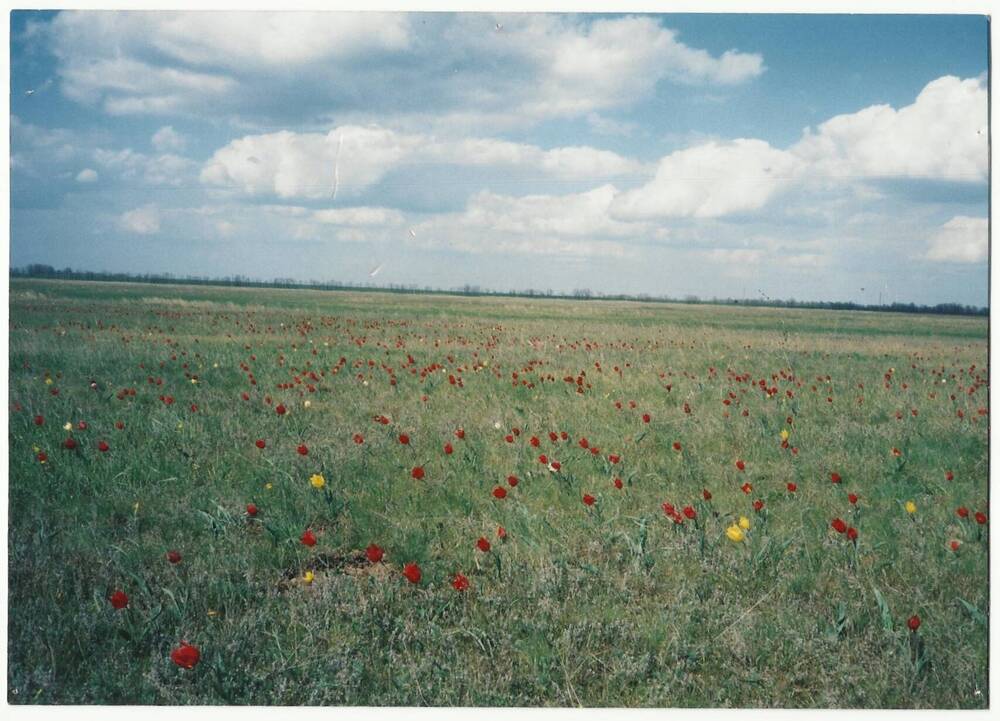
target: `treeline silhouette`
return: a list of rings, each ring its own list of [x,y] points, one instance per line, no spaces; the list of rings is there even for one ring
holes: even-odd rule
[[[896,302],[884,305],[865,304],[843,301],[804,301],[763,298],[756,299],[704,298],[694,295],[675,298],[645,294],[609,294],[592,291],[586,288],[575,289],[568,294],[536,289],[501,291],[483,289],[476,285],[467,285],[445,289],[426,286],[391,284],[381,286],[365,283],[315,280],[304,282],[288,278],[277,278],[270,280],[253,279],[240,275],[224,277],[180,276],[169,273],[155,274],[140,274],[86,271],[67,268],[59,269],[43,264],[31,264],[21,268],[10,268],[11,278],[20,278],[208,286],[325,290],[343,290],[408,294],[438,294],[472,296],[541,298],[586,300],[612,300],[657,303],[674,303],[838,310],[849,310],[970,316],[989,316],[989,307],[968,306],[955,303],[944,303],[931,306]]]

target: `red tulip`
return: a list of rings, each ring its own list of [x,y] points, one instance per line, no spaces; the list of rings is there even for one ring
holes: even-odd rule
[[[968,509],[964,507],[959,507],[956,511],[957,515],[961,518],[967,518],[969,514]]]
[[[746,494],[748,494],[752,492],[753,488],[751,484],[747,482],[741,486],[741,490]]]
[[[952,481],[954,480],[954,476],[953,472],[949,470],[948,472],[947,470],[945,476],[947,481]]]
[[[197,647],[188,644],[182,641],[180,646],[172,651],[170,656],[172,661],[177,665],[186,669],[193,669],[200,659],[200,653]]]
[[[37,459],[40,463],[44,463],[46,462],[48,458],[46,453],[44,452],[39,452],[36,457]]]
[[[411,475],[413,479],[419,480],[423,479],[425,475],[425,472],[422,466],[417,466],[419,467],[414,467],[411,471]]]
[[[82,420],[78,422],[78,429],[82,431],[83,430],[87,430],[88,426],[86,422]]]
[[[77,446],[77,442],[71,436],[64,441],[63,446],[68,450],[74,450]]]
[[[421,571],[418,565],[414,563],[409,563],[404,566],[403,574],[412,584],[416,584],[420,582],[422,576]]]
[[[115,424],[116,429],[121,430],[125,428],[125,423],[119,420]]]
[[[541,464],[546,465],[548,464],[548,459],[546,455],[542,454],[543,455],[539,455],[538,459]]]
[[[360,445],[364,443],[364,437],[359,433],[357,433],[353,435],[353,440],[356,444]]]
[[[104,440],[100,440],[98,444],[98,450],[101,452],[107,452],[109,449],[109,445]]]
[[[443,449],[445,454],[450,456],[453,452],[453,447],[451,443],[446,442],[444,445]]]
[[[304,444],[300,444],[297,448],[297,453],[302,456],[308,455],[308,447]]]
[[[36,415],[34,418],[34,423],[39,426],[42,426],[44,423],[44,417],[41,415]]]
[[[788,482],[786,485],[787,490],[792,493],[796,492],[797,488],[797,484],[793,482]]]
[[[695,510],[692,506],[688,505],[683,508],[683,514],[689,519],[694,520],[697,514]]]
[[[674,450],[679,452],[682,450],[682,446],[680,442],[675,441],[673,444],[673,448]]]
[[[584,437],[581,437],[578,442],[579,446],[583,449],[587,449],[589,448],[589,444],[588,440]]]
[[[642,418],[643,422],[647,424],[650,423],[651,418],[650,414],[646,413],[642,415]]]
[[[858,538],[858,530],[853,527],[849,527],[847,530],[847,536],[849,540],[854,541]]]
[[[831,525],[837,532],[842,534],[847,532],[847,525],[844,521],[839,518],[835,518],[831,523]]]
[[[590,494],[584,494],[582,499],[584,504],[588,506],[592,506],[595,502],[596,499]]]
[[[466,591],[469,587],[469,579],[461,573],[457,573],[454,578],[452,582],[452,586],[458,591]]]
[[[507,492],[503,487],[499,486],[494,488],[492,493],[494,497],[498,499],[502,499],[506,498]]]
[[[561,466],[560,462],[554,460],[550,462],[551,470],[558,472],[561,468]]]
[[[109,598],[110,603],[116,610],[120,610],[126,607],[130,601],[128,597],[122,590],[116,590]]]
[[[742,460],[737,460],[735,464],[737,469],[740,471],[744,471],[745,469],[745,462]]]
[[[913,632],[916,632],[919,628],[921,624],[921,620],[918,615],[915,614],[908,619],[907,624],[908,628]]]
[[[848,499],[850,503],[850,504],[855,505],[857,502],[859,498],[857,495],[853,493],[849,493],[848,495]]]
[[[975,512],[975,518],[976,522],[981,525],[986,524],[987,520],[986,514],[982,512]]]
[[[836,484],[841,482],[841,477],[838,473],[834,472],[830,474],[831,481]]]
[[[465,430],[460,428],[456,430],[454,434],[457,438],[461,440],[465,437]]]
[[[702,496],[703,494],[703,498],[705,501],[709,501],[712,499],[712,495],[710,491],[707,489],[703,489]]]
[[[516,487],[519,483],[519,479],[514,475],[510,475],[507,479],[508,484],[512,487]]]
[[[306,545],[307,547],[311,547],[315,546],[317,541],[316,537],[311,529],[307,529],[302,535],[300,539],[302,544]]]
[[[623,482],[621,478],[615,477],[613,483],[614,487],[619,490],[623,488]]]
[[[608,460],[613,464],[617,464],[620,460],[620,456],[615,454],[609,454],[608,456]]]
[[[480,537],[477,542],[477,547],[480,551],[485,553],[491,551],[491,546],[488,540],[484,537]]]
[[[961,542],[956,539],[952,539],[949,543],[949,547],[953,552],[957,552],[961,546]]]
[[[372,563],[379,563],[383,558],[384,554],[384,550],[376,544],[370,544],[366,550],[366,558]]]
[[[258,439],[255,443],[256,447],[259,449],[264,449],[266,446],[265,440],[261,439]]]
[[[182,558],[181,554],[175,550],[167,551],[166,558],[170,563],[175,565],[181,562]]]
[[[758,512],[761,511],[764,506],[764,502],[760,499],[758,499],[753,502],[753,506],[754,510]]]
[[[284,415],[287,411],[287,410],[283,404],[278,404],[280,405],[276,406],[275,410],[278,415]]]
[[[537,437],[533,436],[529,439],[529,444],[533,447],[537,447],[540,445],[540,441]]]
[[[246,509],[247,515],[251,517],[256,517],[257,513],[258,513],[258,509],[255,504],[251,503],[246,505]]]
[[[497,537],[502,540],[506,540],[507,536],[507,532],[504,527],[498,525],[497,533]]]
[[[400,434],[398,439],[400,443],[404,445],[408,445],[410,441],[410,439],[408,435],[404,433],[405,434]]]

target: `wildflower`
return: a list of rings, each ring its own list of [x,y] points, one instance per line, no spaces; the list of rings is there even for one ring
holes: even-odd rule
[[[366,556],[370,563],[378,563],[384,558],[384,549],[373,543],[366,548]]]
[[[311,529],[307,529],[300,538],[301,543],[307,547],[311,547],[315,546],[317,541],[316,537]]]
[[[403,574],[412,584],[416,584],[420,582],[422,576],[421,571],[418,565],[414,563],[409,563],[404,566]]]
[[[753,507],[756,512],[760,512],[764,506],[764,502],[760,499],[758,499],[753,502]]]
[[[465,439],[465,433],[464,429],[459,428],[454,432],[455,437],[461,440]]]
[[[258,513],[258,509],[255,504],[251,503],[246,505],[246,510],[248,517],[256,517],[257,513]]]
[[[956,509],[956,514],[961,518],[967,518],[969,514],[968,509],[963,506]]]
[[[987,521],[987,517],[985,513],[981,512],[975,512],[975,518],[976,522],[980,525],[984,525]]]
[[[753,488],[753,486],[749,483],[745,483],[741,486],[741,490],[746,494],[748,494],[752,492]]]
[[[303,579],[304,583],[308,585],[313,583],[315,577],[313,571],[308,570],[303,574]]]
[[[256,447],[259,449],[263,449],[266,447],[266,443],[264,439],[258,439],[255,443]]]
[[[461,573],[457,573],[452,581],[452,585],[456,590],[460,592],[464,591],[468,589],[470,584],[468,578]]]
[[[797,491],[797,486],[798,485],[793,482],[789,482],[785,485],[788,491],[793,493]]]
[[[916,513],[917,509],[916,504],[912,501],[907,501],[905,504],[905,509],[908,514],[912,514]]]
[[[37,453],[37,460],[42,464],[46,463],[48,459],[46,453],[41,451]]]
[[[181,554],[175,550],[167,551],[166,557],[169,563],[175,565],[181,562],[182,558]]]
[[[353,435],[353,440],[356,444],[360,445],[364,443],[364,437],[359,433],[357,433]]]
[[[744,530],[749,530],[751,526],[749,519],[744,516],[739,517],[738,525]]]
[[[745,470],[745,462],[742,460],[737,460],[735,464],[737,469],[741,472]]]
[[[41,415],[37,415],[34,417],[34,421],[35,425],[42,426],[44,423],[44,417]]]
[[[707,489],[703,489],[703,490],[702,494],[705,501],[709,501],[712,499],[712,495],[710,491]]]
[[[790,433],[787,429],[782,429],[780,433],[780,438],[781,436],[782,441],[787,441],[789,437]]]
[[[399,435],[398,439],[401,445],[409,445],[410,439],[407,434],[404,433]]]
[[[849,493],[848,496],[849,503],[853,505],[856,505],[859,498],[856,494],[852,493]]]
[[[287,410],[283,404],[278,404],[280,405],[276,406],[275,410],[278,415],[282,415],[286,414]]]
[[[841,482],[841,477],[839,473],[833,472],[830,475],[831,482],[836,484]]]
[[[584,504],[588,506],[592,506],[596,500],[591,494],[584,494],[582,499]]]
[[[310,482],[313,487],[317,489],[320,489],[324,487],[326,483],[324,476],[321,474],[313,474],[310,478]]]
[[[617,490],[618,488],[619,490],[623,488],[623,482],[621,478],[617,477],[615,477],[613,481],[613,484]]]
[[[308,455],[308,447],[304,444],[300,444],[297,448],[297,453],[302,456]]]
[[[913,632],[916,632],[919,628],[921,624],[921,620],[918,615],[915,614],[908,619],[907,624],[908,628]]]
[[[680,452],[682,449],[681,443],[676,441],[675,441],[672,446],[675,451]]]
[[[453,447],[451,443],[447,441],[444,445],[443,449],[445,454],[450,456],[453,452]]]
[[[417,480],[421,480],[425,477],[425,472],[422,466],[417,466],[419,467],[414,467],[411,471],[411,477]]]
[[[100,440],[98,444],[98,450],[101,452],[107,452],[110,448],[108,444],[104,440]]]
[[[693,520],[695,519],[697,515],[695,509],[689,505],[684,507],[683,513],[688,519]]]
[[[554,460],[548,465],[550,472],[558,472],[561,468],[560,462]]]
[[[177,665],[186,669],[193,669],[200,659],[200,653],[197,647],[182,641],[180,646],[172,651],[170,656],[172,661]]]
[[[649,413],[644,413],[642,416],[643,423],[647,424],[651,422],[651,417]]]
[[[950,471],[946,471],[945,476],[946,480],[948,481],[952,481],[954,480],[954,476],[953,472],[949,470]]]
[[[68,432],[71,431],[73,427],[71,422],[68,422],[64,424],[63,429]]]
[[[957,552],[961,546],[961,542],[957,539],[952,539],[949,543],[949,547],[953,552]]]
[[[847,525],[843,520],[839,518],[835,518],[831,523],[831,527],[839,533],[846,533],[847,529]]]
[[[507,492],[503,487],[499,486],[494,488],[492,493],[494,497],[498,499],[502,499],[506,498]]]
[[[116,610],[120,610],[126,607],[130,601],[128,597],[122,590],[116,590],[109,598],[110,603]]]
[[[849,527],[847,530],[847,536],[849,540],[854,541],[858,538],[858,533],[857,529],[853,527]]]
[[[740,542],[744,540],[744,533],[742,529],[738,526],[734,524],[727,528],[726,533],[727,537],[734,542]]]
[[[63,443],[64,447],[68,450],[74,450],[77,446],[77,442],[72,437],[68,437]]]
[[[477,542],[477,547],[481,552],[485,553],[491,551],[491,545],[488,540],[484,537],[480,537]]]

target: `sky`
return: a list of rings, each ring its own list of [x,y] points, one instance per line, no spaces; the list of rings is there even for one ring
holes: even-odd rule
[[[11,16],[11,266],[41,263],[74,269],[412,285],[420,287],[643,294],[680,297],[988,304],[988,23],[979,15],[795,15],[14,11]]]

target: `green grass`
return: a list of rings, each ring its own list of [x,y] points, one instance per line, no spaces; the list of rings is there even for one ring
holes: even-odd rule
[[[987,352],[985,319],[797,310],[24,281],[11,282],[8,699],[11,703],[987,708],[988,526],[956,517],[957,506],[987,512]],[[199,647],[202,661],[191,671],[173,665],[169,653],[183,639]],[[660,506],[695,507],[698,521],[675,525]],[[753,524],[743,544],[730,541],[724,531],[741,515]],[[829,527],[835,516],[859,529],[857,548]],[[386,549],[383,564],[369,564],[360,552],[373,542]],[[502,502],[490,493],[512,473],[521,480]],[[406,562],[418,562],[424,578],[413,586],[401,574]],[[129,594],[129,608],[115,611],[107,599],[118,588]],[[307,526],[320,538],[311,550],[298,541]],[[465,593],[450,587],[456,571],[471,579]],[[562,378],[586,372],[584,394]],[[538,462],[539,452],[562,463],[556,474]],[[602,450],[596,457],[578,445],[581,436]],[[325,475],[324,492],[309,485],[313,473]],[[916,635],[905,624],[914,613],[923,620]],[[566,431],[570,440],[551,443],[548,431]],[[474,547],[481,535],[493,544],[488,554]],[[173,548],[184,556],[175,567],[164,556]],[[261,510],[254,521],[243,510],[251,501]],[[769,398],[756,382],[779,390]]]

